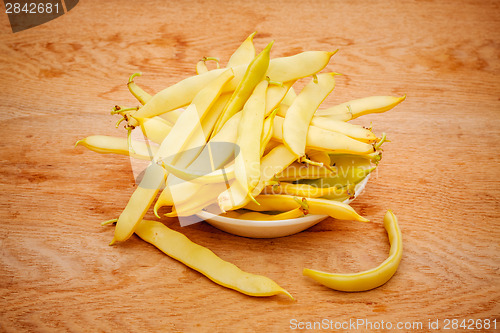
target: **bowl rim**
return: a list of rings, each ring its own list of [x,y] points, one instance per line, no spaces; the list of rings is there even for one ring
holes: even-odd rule
[[[323,219],[328,217],[328,215],[309,215],[295,218],[291,219],[273,220],[250,220],[240,219],[222,216],[211,213],[207,211],[202,211],[196,214],[203,219],[217,220],[217,222],[221,222],[244,227],[247,226],[255,226],[259,227],[272,226],[276,227],[281,226],[288,226],[298,224],[307,223],[313,221],[317,219]]]
[[[211,213],[205,210],[203,210],[195,214],[196,215],[204,220],[208,220],[208,219],[223,223],[244,227],[264,227],[268,226],[271,227],[288,226],[298,224],[307,223],[316,220],[320,221],[328,217],[328,215],[308,215],[301,217],[291,219],[275,220],[247,220],[223,216]],[[371,175],[371,172],[361,181],[355,186],[355,193],[353,197],[345,200],[344,203],[349,204],[359,196],[364,190]]]

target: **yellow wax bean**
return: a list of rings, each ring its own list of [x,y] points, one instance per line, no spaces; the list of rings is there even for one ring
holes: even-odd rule
[[[270,60],[269,67],[265,75],[273,81],[285,83],[290,81],[294,81],[317,73],[326,67],[330,59],[336,52],[314,51],[307,51],[292,56],[277,58]],[[226,88],[226,91],[234,90],[237,84],[242,77],[242,73],[246,69],[246,65],[242,65],[234,67],[235,73],[235,77]]]
[[[285,97],[282,101],[281,103],[284,105],[288,106],[292,105],[293,102],[297,96],[293,88],[290,88]]]
[[[326,130],[315,126],[309,125],[309,128],[307,132],[306,143],[307,148],[338,153],[347,153],[359,155],[362,154],[369,154],[375,152],[374,147],[370,144],[364,143],[337,132]],[[284,119],[280,116],[276,116],[274,122],[273,139],[283,142],[283,133],[282,128]]]
[[[164,89],[156,94],[141,108],[137,112],[133,114],[134,118],[130,119],[129,123],[133,126],[139,125],[136,119],[145,118],[151,118],[175,110],[191,103],[195,95],[208,84],[220,75],[225,69],[214,69],[206,73],[189,77],[175,84]],[[268,70],[266,74],[271,80],[279,82],[286,82],[312,75],[322,70],[328,63],[331,57],[336,52],[312,51],[306,51],[293,56],[277,58],[270,61]],[[223,92],[227,92],[234,91],[240,83],[246,72],[248,65],[245,64],[234,67],[234,78],[223,88]]]
[[[257,212],[252,212],[244,213],[236,217],[236,218],[245,220],[264,221],[279,220],[283,220],[297,218],[304,216],[304,213],[301,208],[296,208],[289,211],[277,214],[268,214]]]
[[[171,126],[173,126],[182,112],[182,109],[176,109],[178,110],[173,110],[169,112],[158,115],[158,117],[163,119],[167,121]],[[145,118],[148,119],[152,119],[150,118]]]
[[[242,214],[237,211],[230,211],[223,213],[219,214],[219,216],[233,218],[240,218],[238,217]],[[209,210],[213,207],[209,207],[207,210],[211,212],[211,210]]]
[[[359,167],[357,168],[372,169],[373,165],[369,158],[364,155],[360,155],[338,154],[329,154],[332,164],[336,166],[338,170],[350,170],[350,168]]]
[[[280,294],[286,295],[293,300],[291,295],[272,280],[264,276],[248,273],[243,271],[235,265],[225,261],[208,249],[190,241],[187,237],[180,233],[170,229],[160,222],[144,220],[140,223],[136,230],[136,234],[146,242],[150,243],[169,256],[204,275],[214,282],[220,285],[237,291],[250,296],[270,296]]]
[[[316,79],[311,80],[294,100],[292,104],[287,111],[284,120],[282,128],[283,134],[283,143],[299,158],[305,157],[305,152],[306,142],[309,125],[315,112],[319,106],[335,87],[335,73],[318,74]]]
[[[208,72],[208,69],[206,65],[206,61],[215,61],[217,65],[217,69],[221,68],[220,67],[219,63],[219,59],[215,57],[204,57],[197,63],[196,68],[196,72],[198,75],[201,74]]]
[[[167,181],[167,186],[160,195],[154,207],[155,214],[158,216],[158,210],[163,206],[171,206],[174,204],[174,200],[171,190],[175,192],[175,197],[177,202],[182,202],[188,200],[200,189],[203,184],[192,181],[184,182],[171,186]],[[236,143],[238,124],[241,118],[241,111],[232,117],[215,137],[210,140],[209,144],[205,146],[199,156],[204,156],[210,153],[209,150],[212,144],[216,146],[221,143],[227,144],[229,149],[232,143]],[[225,165],[230,160],[234,157],[234,150],[228,149],[218,150],[219,157],[214,163],[214,168],[219,169]],[[206,170],[206,159],[196,159],[186,172],[190,173],[190,170]],[[223,176],[221,181],[225,182],[225,178]]]
[[[173,126],[167,121],[157,116],[158,117],[142,119],[140,122],[140,126],[143,133],[146,138],[156,143],[161,144],[161,143],[169,133]]]
[[[319,116],[314,115],[310,123],[310,125],[343,134],[352,138],[363,142],[370,143],[375,142],[377,138],[372,131],[361,126],[345,122],[345,121],[334,119],[329,117],[325,117]],[[278,110],[278,115],[285,118],[289,107],[282,103]]]
[[[213,105],[203,119],[199,128],[189,139],[190,145],[185,147],[183,151],[179,152],[171,162],[168,158],[162,160],[162,164],[167,170],[172,172],[167,179],[167,186],[170,189],[164,189],[155,205],[155,214],[161,206],[186,201],[186,196],[190,197],[196,193],[196,191],[191,191],[192,186],[181,180],[190,180],[194,182],[204,182],[215,183],[226,180],[228,175],[224,173],[226,171],[216,172],[206,175],[207,165],[201,166],[194,162],[192,169],[196,170],[198,166],[200,170],[204,170],[201,175],[195,171],[185,169],[205,150],[209,149],[214,143],[204,146],[210,135],[223,107],[229,98],[231,94],[222,94]],[[230,179],[234,178],[234,170],[228,170]],[[224,163],[221,159],[216,163]],[[230,155],[232,150],[225,153]],[[217,154],[222,154],[219,150]],[[185,126],[184,130],[188,129]]]
[[[260,156],[262,157],[264,154],[265,149],[272,137],[273,129],[274,118],[276,114],[276,112],[272,112],[265,120],[260,142]]]
[[[290,107],[282,102],[279,106],[277,110],[277,115],[283,118],[287,117],[286,116],[286,112],[287,112],[289,108]]]
[[[183,180],[190,181],[196,183],[211,183],[224,182],[234,178],[234,165],[228,168],[218,169],[222,166],[219,161],[215,170],[211,172],[207,173],[207,165],[196,165],[196,162],[188,168],[179,165],[179,162],[175,165],[164,161],[163,166],[172,174],[168,177],[174,176]],[[211,119],[209,124],[213,127],[217,116],[232,95],[224,92],[215,103],[207,117]],[[224,127],[225,133],[219,133],[223,135],[217,135],[210,141],[212,145],[218,145],[214,142],[220,142],[233,143],[234,141],[228,130],[228,127]],[[155,206],[155,210],[159,209],[162,206],[171,204],[171,193],[169,188],[168,190],[164,190],[165,194],[161,193],[160,198]],[[239,119],[241,118],[241,113],[238,113],[230,119],[232,125],[236,130]],[[210,135],[209,131],[204,129],[205,135]],[[183,187],[190,187],[186,183]],[[197,171],[196,167],[198,167],[200,171]],[[208,146],[203,149],[207,149],[210,147]],[[178,187],[179,183],[174,186]],[[182,196],[176,195],[178,197]]]
[[[371,113],[380,113],[388,111],[406,99],[406,95],[401,97],[385,96],[373,96],[354,100],[347,102],[322,110],[318,110],[316,113],[317,116],[327,116],[330,118],[345,121],[353,119]]]
[[[371,143],[376,142],[377,138],[372,131],[361,126],[349,123],[339,120],[331,119],[327,117],[313,117],[313,118],[310,124],[319,128],[340,133],[357,140],[367,143]]]
[[[337,172],[335,168],[333,171],[325,167],[321,167],[312,165],[304,164],[295,162],[289,166],[281,172],[276,174],[276,178],[280,181],[294,181],[300,179],[315,179],[336,176]]]
[[[266,74],[271,80],[279,82],[284,82],[310,76],[322,70],[329,63],[330,59],[338,50],[333,52],[319,51],[307,51],[288,57],[278,58],[271,60],[268,70]]]
[[[396,272],[402,257],[403,248],[401,231],[398,224],[396,216],[389,209],[384,217],[384,226],[388,234],[389,240],[391,246],[389,256],[384,262],[377,267],[372,269],[357,273],[345,274],[330,273],[309,269],[304,269],[303,274],[328,287],[336,290],[352,292],[364,291],[376,288],[386,283]]]
[[[146,104],[133,114],[133,118],[129,123],[133,126],[139,125],[136,119],[149,118],[180,108],[187,105],[192,102],[194,98],[199,92],[222,74],[227,69],[216,69],[196,76],[192,76],[164,89],[153,96]]]
[[[271,150],[278,146],[282,144],[282,143],[278,142],[280,141],[273,140],[274,125],[273,127],[273,131],[271,134],[271,139],[265,147],[264,151],[263,156],[268,154]],[[274,124],[274,120],[273,118],[273,122]]]
[[[189,166],[197,157],[201,152],[205,144],[212,132],[216,122],[224,106],[232,95],[228,93],[222,93],[204,115],[199,124],[193,133],[189,141],[190,145],[185,147],[183,151],[179,152],[175,164],[169,163],[168,158],[162,161],[166,167],[171,166],[179,171]],[[169,175],[168,178],[173,178],[177,175]],[[194,125],[198,120],[193,120]],[[187,131],[187,127],[183,129]],[[206,168],[202,169],[206,171]],[[185,178],[179,177],[179,178],[183,179]]]
[[[200,145],[206,144],[205,136],[203,133],[201,123],[220,95],[223,87],[226,83],[234,77],[233,73],[231,69],[227,69],[221,74],[210,84],[201,90],[196,96],[188,107],[180,116],[169,134],[162,143],[155,158],[158,161],[165,158],[172,159],[170,162],[175,163],[179,156],[177,154],[181,152],[185,149],[188,142]],[[196,142],[195,134],[204,138],[199,138],[200,142]]]
[[[203,74],[209,71],[204,60],[203,59],[199,61],[198,62],[196,65],[196,72],[198,75]]]
[[[279,173],[293,162],[296,158],[284,145],[280,144],[280,145],[271,150],[271,151],[261,159],[260,172],[261,176],[257,185],[253,190],[251,194],[254,197],[260,194],[264,187],[267,186],[269,181],[274,178],[275,174]],[[247,191],[240,186],[232,186],[218,196],[218,203],[219,207],[223,212],[240,208],[247,204],[250,199]],[[238,183],[237,181],[233,185]]]
[[[255,57],[253,61],[249,64],[244,76],[239,83],[229,101],[226,105],[215,127],[213,135],[215,135],[222,127],[228,119],[241,110],[255,88],[264,78],[265,74],[269,67],[270,57],[270,51],[274,42],[268,44],[264,50]]]
[[[229,101],[231,97],[232,93],[222,93],[211,108],[208,113],[204,122],[203,130],[207,141],[210,137],[218,120],[225,106]]]
[[[125,241],[132,235],[138,223],[141,221],[154,200],[160,189],[164,184],[166,174],[163,168],[156,163],[152,162],[146,170],[143,178],[140,183],[131,196],[125,208],[120,215],[116,224],[113,241],[111,241],[110,245],[114,244],[117,241]]]
[[[144,142],[133,140],[131,142],[132,150],[129,149],[128,141],[126,138],[98,135],[93,135],[78,141],[75,145],[81,145],[93,151],[104,154],[109,153],[125,155],[144,160],[151,160],[154,154],[157,150],[157,147],[148,144]]]
[[[336,174],[332,176],[326,177],[322,177],[318,179],[301,179],[297,181],[302,184],[306,184],[321,188],[336,187],[341,187],[349,185],[354,185],[360,182],[368,176],[376,167],[372,166],[368,168],[355,166],[350,166],[345,168],[343,167],[336,167]]]
[[[197,140],[201,140],[205,144],[205,138],[200,138],[201,127],[200,122],[219,96],[221,92],[223,85],[234,77],[231,68],[223,72],[212,82],[198,93],[189,106],[181,115],[167,136],[163,141],[153,158],[153,162],[146,170],[145,176],[131,197],[124,210],[121,214],[116,224],[114,237],[111,245],[116,241],[125,241],[132,235],[137,225],[142,219],[146,213],[160,189],[164,185],[166,177],[166,171],[156,163],[166,158],[172,163],[175,163],[179,156],[178,154],[184,149],[201,145]],[[155,171],[159,168],[161,172]]]
[[[267,116],[278,107],[287,94],[290,89],[296,81],[290,81],[284,82],[282,86],[278,85],[271,84],[268,88],[266,94],[266,109],[265,116]]]
[[[149,93],[146,92],[140,87],[135,83],[134,78],[143,75],[140,73],[133,73],[129,78],[129,82],[128,80],[127,86],[129,90],[136,99],[143,105],[147,103],[152,97]]]
[[[347,154],[341,154],[331,153],[329,154],[332,161],[332,165],[335,163],[334,158],[338,157],[355,158],[359,161],[364,160],[366,165],[367,164],[372,164],[370,163],[378,164],[382,157],[382,151],[380,150],[376,150],[375,152],[368,154],[359,155]]]
[[[333,187],[327,187],[323,188],[306,184],[294,184],[285,182],[281,182],[276,186],[268,186],[264,191],[265,194],[283,194],[311,198],[316,198],[325,196],[330,195],[334,195],[345,194],[345,190],[343,188]]]
[[[245,39],[245,40],[231,56],[228,62],[227,67],[235,67],[239,65],[248,64],[255,58],[255,48],[253,42],[253,38],[257,32],[254,32]]]
[[[344,202],[349,199],[354,197],[355,193],[355,187],[354,185],[350,185],[348,186],[340,187],[339,189],[337,186],[336,190],[327,195],[320,197],[320,198],[324,199],[337,201],[342,202]]]
[[[191,181],[198,183],[211,183],[222,182],[234,178],[234,166],[219,170],[215,170],[209,173],[206,172],[207,167],[202,165],[199,172],[191,167],[186,169],[186,163],[180,163],[178,162],[174,165],[164,160],[163,166],[172,174],[168,177],[174,176],[182,180]],[[223,93],[212,107],[208,114],[204,123],[203,130],[207,138],[210,135],[217,118],[225,105],[231,96],[229,93]],[[239,120],[241,114],[237,117],[232,117]],[[170,197],[169,193],[164,195]],[[219,137],[223,138],[226,134]],[[168,200],[164,202],[169,202]]]
[[[227,186],[225,183],[216,183],[212,184],[206,184],[201,186],[193,195],[195,199],[186,200],[182,202],[176,200],[173,207],[172,212],[164,215],[168,217],[182,216],[180,217],[190,216],[197,213],[203,209],[213,204],[217,201],[218,194],[225,190]]]
[[[174,200],[171,191],[170,186],[168,186],[168,182],[167,184],[163,189],[156,201],[153,209],[155,214],[158,218],[162,218],[161,217],[158,212],[160,208],[164,207],[165,206],[170,206],[174,205]]]
[[[190,181],[197,183],[205,184],[223,182],[228,181],[235,178],[235,168],[234,164],[227,167],[223,169],[219,169],[211,172],[207,174],[204,171],[198,172],[195,170],[182,169],[168,163],[164,163],[162,164],[168,172],[171,174],[183,180]]]
[[[354,220],[362,222],[368,222],[369,220],[359,215],[353,208],[346,204],[335,201],[316,198],[307,198],[306,203],[308,206],[308,210],[310,214],[325,215],[342,220]],[[297,208],[302,206],[296,201],[295,196],[285,195],[260,195],[255,198],[260,205],[253,202],[250,202],[244,207],[248,209],[258,211],[286,211]]]
[[[330,156],[329,156],[328,152],[311,149],[306,149],[306,155],[309,160],[316,162],[320,164],[321,164],[328,169],[330,168],[331,164]]]
[[[196,182],[218,182],[217,177],[217,173],[209,175],[204,172],[201,174],[197,172],[192,172],[184,169],[194,161],[202,150],[205,142],[209,137],[213,130],[213,128],[221,112],[231,95],[230,93],[222,93],[219,97],[208,111],[201,122],[201,129],[202,133],[197,133],[205,139],[199,140],[199,146],[194,148],[192,143],[190,149],[187,149],[183,152],[179,153],[179,157],[175,163],[175,165],[166,160],[162,161],[162,165],[171,173],[167,178],[167,182],[172,183],[172,178],[176,177],[185,180],[192,180]],[[234,178],[234,170],[232,170],[231,178]],[[200,175],[204,178],[199,179]],[[202,169],[206,171],[206,167]]]
[[[239,148],[239,153],[236,157],[235,164],[235,176],[237,181],[250,193],[259,181],[260,175],[260,163],[261,139],[263,128],[265,112],[266,96],[266,92],[268,85],[268,80],[262,80],[256,87],[245,104],[242,111],[242,116],[238,128],[238,137],[236,143]]]

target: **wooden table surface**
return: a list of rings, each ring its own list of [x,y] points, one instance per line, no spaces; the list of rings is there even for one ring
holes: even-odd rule
[[[499,238],[500,234],[500,147],[500,21],[498,1],[236,1],[226,3],[205,1],[81,1],[73,10],[49,23],[13,34],[5,14],[0,14],[0,99],[2,126],[0,132],[0,331],[63,331],[80,332],[141,331],[178,332],[289,331],[296,324],[327,320],[333,326],[360,320],[370,324],[422,323],[421,331],[429,331],[429,321],[437,322],[441,330],[449,319],[500,320]],[[119,216],[135,186],[128,157],[99,154],[74,146],[75,141],[91,134],[125,135],[125,130],[113,128],[117,118],[108,114],[114,104],[136,104],[125,85],[128,75],[139,70],[144,74],[137,82],[152,93],[195,73],[194,64],[203,56],[219,56],[224,63],[242,40],[253,31],[259,31],[254,41],[259,50],[274,38],[273,57],[295,54],[305,50],[339,50],[326,69],[343,73],[332,96],[324,102],[326,106],[365,96],[407,94],[407,100],[391,112],[360,118],[358,124],[373,123],[376,133],[387,132],[392,142],[385,145],[384,157],[366,190],[351,206],[373,222],[368,224],[328,219],[302,233],[278,239],[248,239],[227,234],[203,223],[181,228],[176,218],[161,221],[245,270],[271,277],[295,296],[295,303],[283,296],[253,298],[219,286],[136,237],[110,248],[113,228],[100,226],[100,222]],[[399,218],[404,241],[404,255],[397,274],[385,285],[369,292],[345,293],[328,289],[301,275],[304,267],[351,273],[376,266],[388,256],[389,246],[381,217],[391,208]],[[358,332],[371,328],[360,325]]]

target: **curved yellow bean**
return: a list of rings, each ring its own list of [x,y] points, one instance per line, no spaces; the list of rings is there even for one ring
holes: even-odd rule
[[[203,74],[209,71],[204,60],[203,59],[199,61],[198,61],[196,65],[196,72],[198,75]]]
[[[383,113],[393,108],[406,99],[406,95],[401,97],[385,96],[375,96],[367,97],[350,101],[322,110],[318,110],[316,113],[317,116],[326,116],[330,118],[346,121],[371,113]]]
[[[203,132],[205,137],[206,137],[205,142],[209,139],[214,129],[216,123],[221,114],[222,110],[229,100],[231,96],[231,93],[222,93],[217,99],[213,105],[208,111],[208,112],[201,123]]]
[[[264,124],[266,97],[266,92],[268,85],[268,80],[262,80],[255,88],[242,110],[242,117],[238,127],[238,136],[236,144],[239,146],[239,153],[236,157],[235,162],[235,176],[238,182],[250,193],[258,183],[260,178],[260,166],[261,138]]]
[[[324,188],[313,186],[306,184],[294,184],[285,182],[281,182],[276,186],[269,186],[264,189],[264,194],[283,194],[302,197],[311,198],[316,198],[323,197],[329,195],[334,195],[345,194],[345,190],[341,187],[326,187]]]
[[[219,59],[215,57],[204,57],[197,63],[196,68],[196,72],[198,75],[201,74],[208,72],[208,69],[206,65],[206,61],[215,61],[217,65],[217,69],[221,68],[220,67],[219,63]]]
[[[293,90],[293,86],[287,93],[285,97],[282,101],[281,103],[286,106],[290,106],[293,102],[297,96],[294,89]]]
[[[262,221],[283,220],[297,218],[304,216],[304,213],[301,208],[296,208],[282,213],[276,214],[268,214],[257,212],[252,212],[244,213],[235,218],[246,220],[258,220]]]
[[[129,122],[133,127],[138,125],[137,119],[145,118],[149,118],[169,112],[190,104],[199,92],[228,69],[217,69],[198,75],[192,76],[164,89],[153,96],[146,104],[133,114],[133,119]]]
[[[273,59],[270,63],[269,68],[266,74],[272,81],[283,82],[300,79],[317,73],[326,67],[332,57],[338,50],[332,52],[322,51],[306,51],[292,56]]]
[[[325,168],[330,169],[331,169],[331,162],[329,154],[325,151],[321,151],[312,149],[306,149],[306,157],[310,160],[317,163],[322,164]]]
[[[160,195],[154,207],[155,214],[159,217],[158,212],[159,209],[164,206],[172,206],[174,203],[174,198],[171,191],[175,191],[175,195],[176,201],[182,202],[190,198],[197,193],[203,184],[197,183],[192,181],[184,182],[170,186],[167,180],[167,185]],[[209,149],[211,144],[216,144],[221,142],[231,144],[236,142],[238,124],[241,118],[241,112],[239,112],[229,119],[229,120],[218,134],[210,140],[208,145],[205,146],[199,156],[202,156],[209,154]],[[226,163],[234,157],[234,150],[226,149],[223,151],[218,151],[219,155],[226,154],[215,161],[214,168],[219,169]],[[191,170],[198,168],[204,170],[206,167],[206,159],[197,159],[189,166]]]
[[[227,69],[221,74],[210,84],[205,87],[199,92],[185,111],[181,115],[169,134],[162,143],[155,158],[158,161],[167,158],[173,158],[170,162],[175,163],[179,156],[178,154],[187,148],[187,143],[190,142],[196,145],[194,136],[207,136],[203,133],[195,133],[202,131],[201,123],[222,92],[222,87],[235,76],[231,69]],[[199,137],[198,146],[206,144],[206,139]]]
[[[256,56],[248,66],[244,76],[239,83],[216,123],[214,131],[212,136],[216,134],[222,127],[228,119],[241,110],[255,88],[264,78],[265,74],[269,67],[270,57],[270,51],[274,42],[272,40],[263,51]]]
[[[194,200],[191,198],[184,201],[176,200],[174,201],[174,205],[171,212],[164,215],[170,217],[183,216],[181,217],[190,216],[197,213],[201,210],[213,204],[217,201],[218,194],[225,190],[227,186],[225,183],[214,183],[212,184],[206,184],[201,186],[196,192],[191,194],[196,197]]]
[[[236,66],[250,63],[255,57],[255,48],[253,43],[253,39],[256,33],[256,31],[246,38],[243,42],[231,56],[228,62],[227,67],[234,67]]]
[[[283,137],[283,143],[299,158],[305,157],[305,151],[307,135],[310,123],[316,110],[323,101],[335,87],[335,73],[318,74],[316,79],[311,80],[303,89],[295,99],[287,111],[282,125]]]
[[[204,184],[208,183],[227,182],[235,177],[235,168],[234,164],[220,170],[220,165],[217,166],[217,169],[209,173],[194,170],[190,166],[187,170],[166,162],[161,163],[167,171],[171,174],[183,180]],[[265,119],[264,126],[262,130],[261,141],[261,157],[265,147],[272,136],[272,124],[275,113],[273,113]],[[218,135],[213,139],[216,139],[213,143],[223,137]],[[240,117],[241,113],[239,113]]]
[[[210,84],[204,88],[198,93],[189,106],[181,115],[178,120],[160,146],[157,152],[153,157],[153,161],[146,170],[145,175],[143,179],[132,195],[123,211],[120,215],[116,224],[114,236],[111,245],[118,241],[125,241],[132,235],[137,225],[145,215],[158,193],[161,187],[165,184],[165,180],[167,175],[164,169],[156,163],[166,158],[171,159],[170,163],[176,163],[180,156],[180,152],[186,149],[199,146],[202,140],[204,145],[206,138],[202,134],[198,133],[201,129],[200,122],[203,118],[214,102],[220,95],[222,88],[227,81],[233,78],[232,70],[228,69],[223,72]]]
[[[291,80],[293,81],[288,81],[283,83],[283,85],[278,85],[270,84],[267,90],[266,95],[266,108],[265,117],[269,116],[271,112],[273,112],[280,104],[292,87],[296,80]]]
[[[260,156],[262,157],[268,144],[272,137],[273,129],[274,118],[276,114],[275,110],[265,119],[264,124],[264,125],[261,137],[260,148]]]
[[[350,206],[340,202],[316,198],[306,198],[306,201],[309,207],[308,210],[310,214],[325,215],[342,220],[354,220],[362,222],[366,222],[370,221],[361,216]],[[294,209],[301,206],[295,199],[296,197],[288,195],[260,195],[255,198],[260,205],[253,202],[248,202],[245,208],[256,211],[284,211]]]
[[[401,231],[398,224],[396,216],[389,209],[384,217],[384,226],[387,232],[391,246],[389,256],[384,262],[377,267],[363,272],[347,274],[342,274],[330,273],[308,269],[303,269],[303,274],[328,287],[336,290],[353,292],[360,291],[364,291],[376,288],[387,282],[396,272],[402,257],[403,248]]]
[[[144,160],[151,160],[153,156],[157,151],[157,147],[148,144],[144,142],[133,140],[130,142],[134,152],[130,152],[127,138],[99,135],[93,135],[78,141],[75,145],[81,145],[93,151],[104,154],[109,153],[125,155]]]
[[[373,143],[378,139],[372,131],[361,126],[339,120],[332,119],[327,117],[312,117],[311,125],[331,131],[341,133],[347,136],[360,141],[368,143]]]
[[[184,180],[190,180],[196,182],[207,182],[211,183],[220,181],[224,181],[224,171],[220,172],[220,176],[215,172],[209,175],[190,171],[184,168],[191,163],[192,160],[196,158],[199,150],[191,149],[186,152],[180,153],[180,156],[175,165],[166,160],[162,160],[162,165],[171,173],[168,177],[174,176]],[[206,138],[211,134],[213,127],[225,104],[228,101],[231,94],[223,93],[217,99],[208,111],[200,125],[204,136]],[[155,205],[155,212],[161,207],[165,205],[169,205],[173,204],[171,199],[172,197],[169,189],[164,189],[161,194]],[[234,177],[234,169],[229,173],[232,173],[231,178]],[[199,139],[200,149],[203,142],[202,143]],[[204,176],[205,177],[200,179],[200,176]],[[205,166],[202,170],[206,170]],[[221,180],[217,180],[219,176]],[[172,112],[166,113],[171,114]]]
[[[110,244],[111,245],[118,241],[125,241],[132,235],[138,223],[142,220],[164,183],[166,175],[164,169],[157,164],[152,162],[145,171],[144,177],[143,178],[131,196],[126,206],[118,218],[115,228],[114,237]]]
[[[317,179],[301,179],[296,181],[302,184],[307,184],[312,186],[321,188],[336,187],[342,187],[356,184],[360,182],[368,176],[372,171],[376,169],[376,166],[365,167],[351,166],[346,167],[342,167],[336,168],[337,172],[335,175],[328,177],[324,177]]]
[[[263,156],[267,155],[271,150],[280,145],[282,145],[283,144],[276,140],[274,140],[271,136],[271,139],[265,147],[264,151]],[[274,125],[273,127],[273,132],[274,132]],[[274,120],[273,118],[273,122],[274,124]],[[273,133],[271,133],[272,136],[273,134]]]
[[[306,142],[306,146],[311,149],[328,151],[328,152],[356,154],[355,155],[369,154],[375,152],[373,145],[361,142],[351,138],[343,134],[323,129],[315,126],[309,125],[309,128],[307,132]],[[283,142],[283,133],[282,129],[284,120],[281,116],[276,116],[274,120],[274,124],[273,139]]]
[[[363,142],[367,142],[371,143],[377,140],[377,138],[372,131],[361,126],[350,123],[340,120],[335,119],[330,117],[322,116],[318,116],[315,114],[311,120],[310,125],[343,134],[355,139]],[[278,116],[285,117],[289,107],[282,102],[278,111]]]
[[[164,162],[162,165],[169,173],[183,180],[192,181],[196,183],[205,184],[223,182],[228,181],[235,178],[235,166],[234,164],[222,169],[218,169],[208,174],[204,172],[198,172],[195,170],[190,170],[178,168],[172,164]]]
[[[285,169],[281,172],[276,174],[276,178],[280,181],[294,181],[300,179],[314,179],[332,177],[336,176],[337,173],[335,169],[331,170],[325,167],[322,167],[295,162],[290,165]]]
[[[296,158],[282,143],[280,145],[274,148],[266,155],[261,159],[260,172],[261,176],[257,185],[253,190],[251,194],[254,197],[260,194],[262,190],[274,176],[275,174],[280,172],[293,162]],[[250,196],[248,195],[248,191],[240,186],[232,186],[218,196],[218,205],[222,212],[223,212],[240,208],[247,204],[250,200]],[[237,181],[233,185],[239,184]]]
[[[178,110],[174,110],[158,115],[158,117],[163,119],[167,121],[171,126],[173,126],[182,112],[182,109],[176,109]],[[150,119],[152,118],[148,118],[146,119]]]
[[[157,116],[152,118],[141,119],[140,124],[141,129],[145,137],[154,142],[160,144],[165,138],[169,133],[172,128],[171,124],[162,118]]]
[[[135,231],[138,236],[147,242],[150,243],[169,256],[204,275],[214,282],[225,287],[229,288],[250,296],[270,296],[280,294],[286,295],[293,300],[291,294],[267,277],[244,272],[235,265],[225,261],[208,249],[189,240],[186,236],[167,227],[160,222],[143,220],[138,226]]]

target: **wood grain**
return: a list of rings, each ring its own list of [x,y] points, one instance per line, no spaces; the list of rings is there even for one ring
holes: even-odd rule
[[[77,332],[140,331],[177,332],[289,331],[291,318],[300,321],[334,320],[407,321],[424,323],[424,332],[429,319],[500,319],[499,239],[500,235],[500,150],[498,143],[500,136],[500,22],[498,1],[234,1],[223,3],[207,1],[90,1],[81,1],[71,12],[49,23],[12,35],[6,15],[0,15],[1,120],[0,141],[0,226],[0,331],[68,331]],[[144,73],[137,81],[151,93],[194,73],[194,65],[202,56],[218,56],[225,62],[242,40],[254,30],[259,32],[254,41],[259,50],[274,38],[273,56],[290,55],[307,49],[340,50],[327,69],[341,72],[334,95],[325,101],[325,106],[368,95],[407,94],[407,100],[388,114],[366,116],[356,121],[364,125],[373,122],[375,132],[387,132],[392,143],[386,145],[382,164],[363,195],[351,205],[374,223],[367,224],[327,220],[304,232],[285,238],[258,240],[229,235],[202,222],[182,229],[175,218],[163,222],[245,270],[271,277],[297,298],[293,303],[282,297],[252,298],[221,287],[136,238],[111,248],[112,227],[100,227],[99,222],[118,216],[135,187],[127,157],[101,155],[72,146],[76,140],[91,134],[125,135],[123,129],[114,129],[115,118],[108,114],[114,104],[136,104],[125,87],[127,77],[136,70]],[[405,251],[399,270],[390,282],[376,290],[360,293],[337,293],[300,275],[303,267],[349,272],[374,267],[386,258],[389,248],[381,221],[388,207],[399,216]]]

